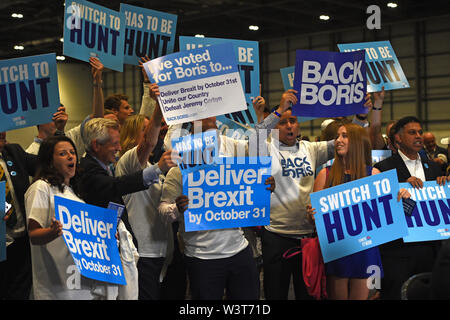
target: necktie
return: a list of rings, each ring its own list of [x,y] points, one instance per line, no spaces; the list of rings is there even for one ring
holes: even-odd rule
[[[11,228],[16,224],[17,220],[16,213],[13,205],[12,204],[12,197],[9,186],[3,166],[0,165],[0,181],[5,181],[5,201],[11,205],[9,209],[6,213],[6,215],[10,215],[9,219],[6,221],[6,225],[10,228]]]

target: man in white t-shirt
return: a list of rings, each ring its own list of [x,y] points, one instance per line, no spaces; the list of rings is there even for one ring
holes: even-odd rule
[[[184,228],[184,212],[187,208],[189,200],[186,196],[182,195],[182,176],[178,166],[169,171],[164,182],[159,211],[168,222],[178,219],[180,223],[180,233],[184,246],[184,252],[192,298],[197,299],[214,299],[219,300],[223,298],[225,289],[227,299],[237,299],[255,300],[259,299],[259,276],[253,254],[241,228],[236,228],[188,232]],[[219,156],[231,156],[242,155],[242,149],[246,154],[254,152],[250,149],[260,147],[249,145],[248,141],[238,140],[219,135]],[[259,130],[273,129],[278,121],[280,115],[289,107],[290,103],[296,103],[296,98],[293,92],[289,91],[284,93],[276,113],[269,115],[262,124],[257,125],[256,142],[259,146]],[[201,131],[217,130],[216,117],[210,117],[194,123],[194,132],[201,121]],[[270,189],[275,189],[272,182]],[[256,140],[249,138],[250,142]],[[260,154],[258,149],[256,154]]]
[[[282,115],[272,135],[271,142],[268,142],[269,153],[272,157],[272,174],[275,179],[276,188],[272,195],[270,213],[270,225],[264,226],[262,234],[262,247],[264,278],[264,288],[265,298],[269,300],[287,300],[290,282],[292,275],[296,299],[311,299],[307,293],[302,274],[302,255],[300,254],[288,259],[283,259],[283,253],[292,248],[300,246],[301,238],[314,236],[315,227],[306,219],[306,206],[310,203],[309,196],[313,189],[315,169],[334,157],[334,141],[315,142],[299,141],[300,129],[297,117],[292,115],[292,110],[287,110]]]

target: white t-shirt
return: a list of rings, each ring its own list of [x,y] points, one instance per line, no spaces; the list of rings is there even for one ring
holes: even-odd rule
[[[134,234],[138,242],[138,248],[139,256],[152,258],[159,257],[165,257],[167,252],[167,243],[169,235],[171,236],[171,228],[163,223],[162,219],[158,212],[158,208],[161,194],[163,175],[160,175],[160,182],[151,184],[148,189],[123,196],[123,200],[126,206],[128,214],[128,218]],[[152,165],[148,162],[143,168],[140,164],[137,153],[137,147],[126,152],[119,160],[116,166],[116,176],[120,176],[130,174]]]
[[[81,276],[66,245],[62,236],[44,245],[31,245],[32,270],[33,286],[33,295],[35,300],[80,300],[103,299],[109,290],[109,285],[93,280]],[[57,195],[69,199],[81,202],[84,202],[76,196],[70,187],[65,186],[63,194],[57,188],[42,180],[38,180],[30,186],[25,195],[25,203],[27,219],[32,219],[38,223],[44,228],[50,227],[51,223],[51,219],[55,216],[54,205],[54,196]]]
[[[269,144],[269,152],[272,157],[272,162],[271,173],[275,180],[276,186],[271,198],[270,219],[270,225],[264,227],[269,231],[295,237],[302,234],[312,233],[315,226],[311,224],[306,217],[306,205],[310,203],[310,193],[313,192],[314,181],[316,168],[318,167],[333,157],[333,148],[331,142],[310,142],[302,140],[293,146],[283,146],[277,139],[273,139]]]
[[[179,231],[184,241],[184,253],[186,256],[204,259],[212,259],[227,258],[233,256],[243,250],[248,246],[248,242],[245,237],[243,231],[239,228],[186,232],[184,225],[184,215],[177,212],[180,223]],[[163,189],[161,197],[161,201],[170,204],[174,203],[176,198],[183,193],[181,172],[178,166],[169,170],[163,185]]]

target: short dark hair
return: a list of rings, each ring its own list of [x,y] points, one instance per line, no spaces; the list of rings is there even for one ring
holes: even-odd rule
[[[406,124],[411,123],[413,122],[418,123],[422,126],[422,124],[420,120],[417,117],[413,116],[407,116],[400,119],[393,125],[391,129],[393,134],[397,134]]]
[[[114,94],[112,95],[107,97],[104,102],[104,107],[108,109],[114,110],[118,110],[120,109],[121,101],[122,100],[128,101],[128,96],[123,94]]]

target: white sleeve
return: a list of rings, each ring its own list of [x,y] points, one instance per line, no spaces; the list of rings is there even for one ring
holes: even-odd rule
[[[178,220],[180,214],[175,203],[173,203],[161,202],[158,208],[159,213],[163,221],[166,225]]]
[[[143,93],[144,91],[142,98],[141,107],[139,113],[151,118],[156,106],[156,101],[152,98],[150,97],[149,90],[148,86],[144,83],[143,86]]]

